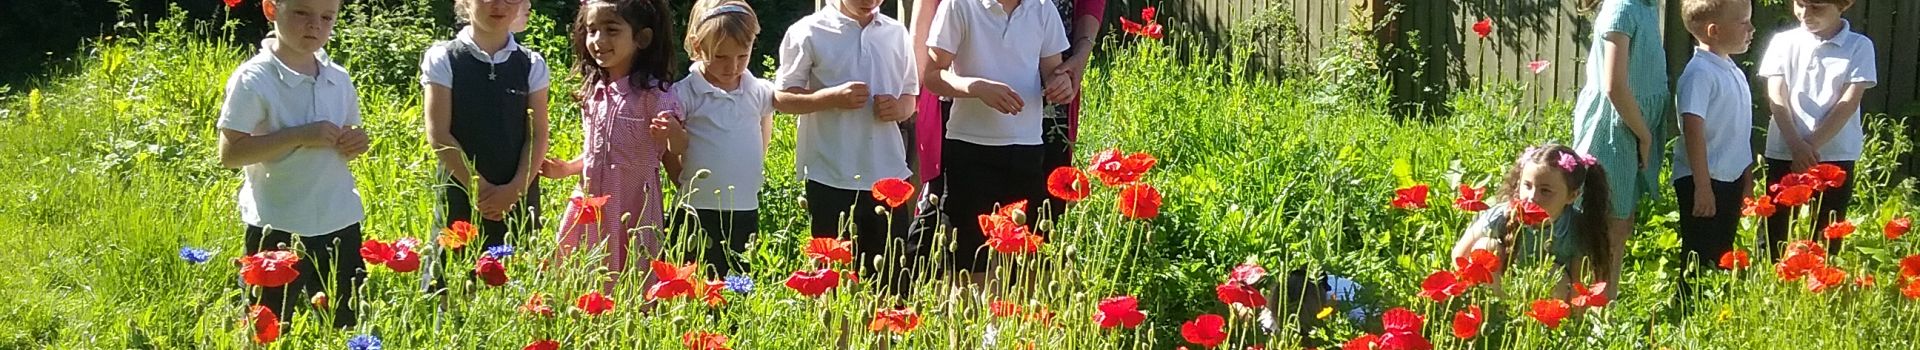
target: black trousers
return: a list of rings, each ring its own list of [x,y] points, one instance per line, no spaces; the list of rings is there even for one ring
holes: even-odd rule
[[[757,210],[732,211],[678,208],[671,217],[672,226],[697,230],[706,243],[705,251],[699,256],[689,256],[704,261],[712,278],[739,274],[751,274],[750,264],[744,258],[747,253],[748,243],[757,236],[759,223]],[[678,232],[694,232],[690,230],[674,230]],[[692,227],[684,226],[698,223]]]
[[[263,251],[291,250],[297,253],[301,260],[294,266],[299,276],[286,286],[259,289],[249,295],[249,302],[264,305],[285,321],[295,319],[286,313],[312,294],[324,292],[329,296],[328,304],[332,307],[333,328],[345,328],[357,325],[357,314],[355,308],[355,292],[364,284],[367,274],[365,263],[359,253],[362,241],[361,225],[357,223],[321,236],[303,237],[287,232],[248,225],[243,236],[245,254],[250,255]]]
[[[808,213],[811,221],[810,232],[813,238],[846,238],[854,243],[857,263],[865,278],[875,278],[890,295],[905,295],[910,284],[914,264],[913,253],[922,249],[911,244],[915,242],[907,234],[909,225],[915,220],[910,203],[876,212],[876,207],[885,208],[883,204],[873,198],[871,191],[839,189],[808,180],[805,189]],[[873,275],[886,270],[886,275]]]
[[[985,239],[978,220],[979,215],[990,213],[996,206],[1011,204],[1023,200],[1028,201],[1025,213],[1032,213],[1045,191],[1044,149],[1042,145],[985,146],[957,140],[947,139],[943,146],[943,174],[948,193],[943,207],[956,232],[954,251],[946,255],[949,269],[957,271],[984,272],[991,251],[983,248]],[[1031,224],[1037,215],[1029,215],[1025,224]]]
[[[1855,161],[1840,161],[1838,162],[1822,162],[1822,164],[1832,164],[1839,167],[1845,171],[1847,180],[1841,187],[1828,189],[1813,196],[1813,200],[1809,205],[1817,203],[1818,207],[1812,225],[1817,240],[1822,241],[1830,254],[1838,254],[1842,240],[1826,240],[1820,233],[1831,222],[1845,218],[1853,196]],[[1767,219],[1768,247],[1774,250],[1776,257],[1784,248],[1784,243],[1789,240],[1790,219],[1795,211],[1781,206],[1775,214]],[[1787,175],[1791,173],[1791,161],[1766,158],[1768,186],[1779,183]]]
[[[477,236],[461,250],[471,250],[475,253],[462,255],[476,257],[488,247],[510,244],[510,238],[517,232],[531,233],[540,231],[541,212],[539,200],[541,191],[537,180],[527,188],[522,197],[506,215],[503,220],[473,219],[479,217],[474,206],[475,200],[464,187],[455,184],[449,179],[442,187],[441,217],[444,221],[440,227],[451,227],[454,222],[465,221],[474,226]],[[433,285],[428,287],[429,291],[442,289],[445,285],[445,276],[461,270],[460,266],[472,267],[472,262],[452,262],[447,250],[441,250],[434,264]],[[465,272],[471,278],[470,271]]]
[[[1694,193],[1696,189],[1693,176],[1686,176],[1672,181],[1678,203],[1681,245],[1684,250],[1695,255],[1694,259],[1703,268],[1714,268],[1718,263],[1718,258],[1731,249],[1738,231],[1743,201],[1745,194],[1741,193],[1742,184],[1738,182],[1727,182],[1711,180],[1712,199],[1695,198]],[[1699,200],[1711,200],[1716,208],[1712,217],[1699,217],[1693,215],[1692,208]]]

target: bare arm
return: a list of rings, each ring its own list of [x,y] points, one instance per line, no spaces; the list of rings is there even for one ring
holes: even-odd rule
[[[1629,63],[1629,37],[1619,32],[1610,32],[1605,35],[1604,39],[1602,60],[1607,72],[1599,76],[1603,91],[1623,121],[1639,141],[1641,149],[1641,166],[1645,166],[1648,150],[1652,142],[1650,129],[1634,96],[1628,77]]]
[[[817,90],[800,87],[791,87],[775,92],[774,106],[777,111],[798,115],[834,109],[856,109],[864,107],[869,97],[867,83],[855,81],[836,86]]]
[[[1862,102],[1864,91],[1867,87],[1867,83],[1851,83],[1839,97],[1837,101],[1824,117],[1820,119],[1814,128],[1808,144],[1816,149],[1820,148],[1833,137],[1847,124],[1851,121],[1853,115],[1859,108]]]
[[[453,178],[465,185],[470,185],[474,182],[472,174],[460,145],[451,134],[451,92],[448,87],[432,84],[427,84],[424,98],[426,102],[425,111],[427,137],[440,166],[450,172]]]
[[[329,122],[324,121],[298,127],[285,129],[262,135],[254,135],[231,129],[222,129],[218,152],[220,165],[227,168],[238,168],[279,158],[300,147],[332,147],[334,137],[327,136],[329,128],[336,138],[341,129]]]

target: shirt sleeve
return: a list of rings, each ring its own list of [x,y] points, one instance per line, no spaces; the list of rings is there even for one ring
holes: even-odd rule
[[[1870,88],[1877,85],[1877,65],[1874,47],[1869,38],[1861,35],[1855,39],[1856,48],[1851,56],[1847,83],[1863,83]]]
[[[452,70],[451,65],[451,58],[447,56],[446,44],[442,43],[431,46],[424,54],[420,64],[421,76],[421,85],[431,84],[451,88]]]
[[[1048,34],[1043,34],[1042,48],[1043,52],[1042,57],[1050,56],[1062,53],[1071,48],[1070,43],[1066,35],[1066,30],[1060,30],[1058,31],[1042,31],[1044,32],[1052,32]],[[1060,22],[1060,16],[1057,9],[1052,7],[1046,7],[1045,10],[1050,13],[1043,18],[1046,28],[1071,28]]]
[[[1785,76],[1789,53],[1792,49],[1791,45],[1783,38],[1789,34],[1784,32],[1775,34],[1769,41],[1756,68],[1756,76],[1763,77],[1772,77]]]
[[[796,24],[787,31],[778,49],[779,62],[774,82],[780,89],[795,88],[810,88],[809,83],[811,79],[811,68],[813,64],[813,58],[805,38],[805,19],[801,19],[803,23]]]
[[[1707,76],[1691,65],[1680,76],[1676,86],[1677,111],[1680,116],[1691,114],[1699,116],[1704,119],[1714,117],[1709,113],[1714,97],[1714,86]]]
[[[345,108],[345,117],[346,125],[359,126],[363,124],[360,106],[358,101],[358,97],[356,85],[352,81],[350,77],[343,79],[344,92],[343,101]]]
[[[965,0],[953,0],[939,3],[930,26],[926,46],[936,48],[952,53],[958,53],[959,45],[965,41],[966,22],[958,8]]]
[[[1599,11],[1595,18],[1594,27],[1594,34],[1596,39],[1604,38],[1609,33],[1617,32],[1627,36],[1631,39],[1635,34],[1636,24],[1628,11],[1631,5],[1624,1],[1607,1]]]
[[[529,88],[530,93],[549,89],[551,84],[551,72],[547,62],[542,55],[523,46],[521,49],[528,54],[531,64],[528,80]]]
[[[253,134],[260,134],[265,132],[264,124],[268,116],[268,106],[263,102],[264,97],[255,89],[255,82],[263,79],[256,73],[244,67],[236,72],[229,79],[217,124],[218,128],[233,130]]]

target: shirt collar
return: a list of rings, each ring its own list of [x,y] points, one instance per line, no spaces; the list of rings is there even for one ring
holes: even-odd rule
[[[458,33],[455,39],[457,43],[475,47],[474,53],[474,57],[486,62],[497,63],[504,60],[505,55],[522,48],[510,33],[507,37],[507,43],[502,49],[494,53],[492,57],[488,57],[486,53],[477,49],[478,45],[473,38],[473,27],[470,25],[462,28]],[[501,57],[501,59],[494,59],[497,57]]]
[[[704,65],[700,63],[695,63],[690,69],[689,79],[687,79],[689,86],[693,91],[704,95],[721,96],[730,96],[731,93],[712,84],[704,75]],[[738,78],[742,80],[741,88],[744,88],[744,81],[747,77],[743,75]]]
[[[1844,46],[1851,43],[1852,37],[1851,26],[1850,21],[1841,18],[1842,26],[1839,30],[1832,38],[1821,41],[1822,45],[1827,45]],[[1817,35],[1814,39],[1818,40]],[[1808,34],[1812,34],[1810,30]]]
[[[608,91],[621,96],[625,96],[631,91],[631,87],[628,81],[629,80],[627,76],[621,76],[608,79],[598,84],[596,88]]]
[[[1694,59],[1702,59],[1713,64],[1718,67],[1725,69],[1738,69],[1734,62],[1727,58],[1721,56],[1708,50],[1696,46],[1694,49]]]
[[[340,79],[344,78],[344,72],[335,70],[332,66],[323,50],[314,54],[317,65],[316,76],[307,76],[296,71],[287,65],[276,55],[272,51],[272,47],[278,43],[276,38],[268,38],[261,41],[259,54],[267,57],[275,68],[276,77],[284,86],[291,87],[301,83],[312,82],[318,82],[333,85],[339,83]]]

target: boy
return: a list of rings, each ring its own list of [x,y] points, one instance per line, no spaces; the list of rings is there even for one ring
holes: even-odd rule
[[[1680,76],[1676,93],[1682,125],[1682,149],[1675,152],[1673,183],[1681,211],[1682,246],[1704,266],[1714,266],[1719,256],[1731,248],[1738,226],[1744,190],[1751,190],[1750,170],[1753,164],[1751,137],[1752,113],[1750,86],[1744,74],[1730,56],[1746,52],[1750,46],[1753,31],[1750,0],[1687,0],[1682,3],[1682,15],[1687,29],[1698,42],[1691,60]]]
[[[1776,34],[1771,40],[1758,68],[1758,76],[1765,79],[1772,120],[1768,129],[1766,156],[1768,185],[1776,184],[1789,173],[1806,171],[1818,163],[1832,164],[1846,171],[1851,179],[1855,161],[1861,156],[1864,140],[1860,111],[1860,104],[1865,90],[1876,85],[1877,77],[1873,43],[1867,37],[1850,31],[1850,24],[1840,16],[1852,4],[1852,0],[1794,0],[1794,14],[1803,26]],[[1816,230],[1845,215],[1851,201],[1853,181],[1847,181],[1844,185],[1818,194],[1819,208],[1813,224]],[[1768,219],[1768,247],[1778,249],[1787,238],[1792,210],[1781,210]],[[1835,240],[1826,245],[1831,252],[1838,252],[1840,242]]]
[[[217,125],[221,134],[218,153],[221,166],[242,169],[243,183],[236,198],[246,230],[243,237],[245,254],[274,250],[293,250],[300,255],[295,281],[280,287],[263,288],[249,299],[288,319],[293,306],[309,294],[333,291],[333,328],[348,328],[357,325],[353,293],[365,280],[364,261],[359,254],[364,210],[347,162],[367,152],[370,138],[357,126],[361,123],[354,85],[345,70],[318,53],[329,41],[340,0],[275,0],[278,16],[268,16],[277,36],[263,40],[260,52],[237,67],[230,77]]]
[[[813,238],[838,238],[842,221],[850,224],[845,231],[854,237],[860,267],[870,268],[876,256],[890,255],[887,268],[896,271],[909,270],[898,253],[913,251],[914,247],[888,247],[890,241],[905,238],[906,227],[913,219],[911,206],[904,205],[879,214],[874,208],[881,205],[871,195],[872,184],[883,178],[907,179],[910,175],[899,123],[911,117],[919,86],[910,49],[910,34],[902,23],[879,12],[883,0],[837,0],[790,26],[779,48],[780,65],[774,83],[782,90],[775,93],[775,109],[798,115],[796,162],[800,177],[806,180],[805,193]],[[881,283],[905,286],[905,277],[895,276]]]
[[[1069,47],[1057,9],[1047,0],[997,0],[989,1],[943,1],[937,6],[928,35],[929,64],[921,69],[921,81],[932,91],[953,100],[941,154],[948,194],[942,207],[952,220],[958,245],[948,257],[951,270],[972,272],[963,276],[973,283],[984,281],[988,253],[980,248],[986,241],[976,218],[998,206],[1028,201],[1027,214],[1046,197],[1042,120],[1043,94],[1049,101],[1064,102],[1071,100],[1073,85],[1064,75],[1050,74],[1062,61],[1061,53]]]

